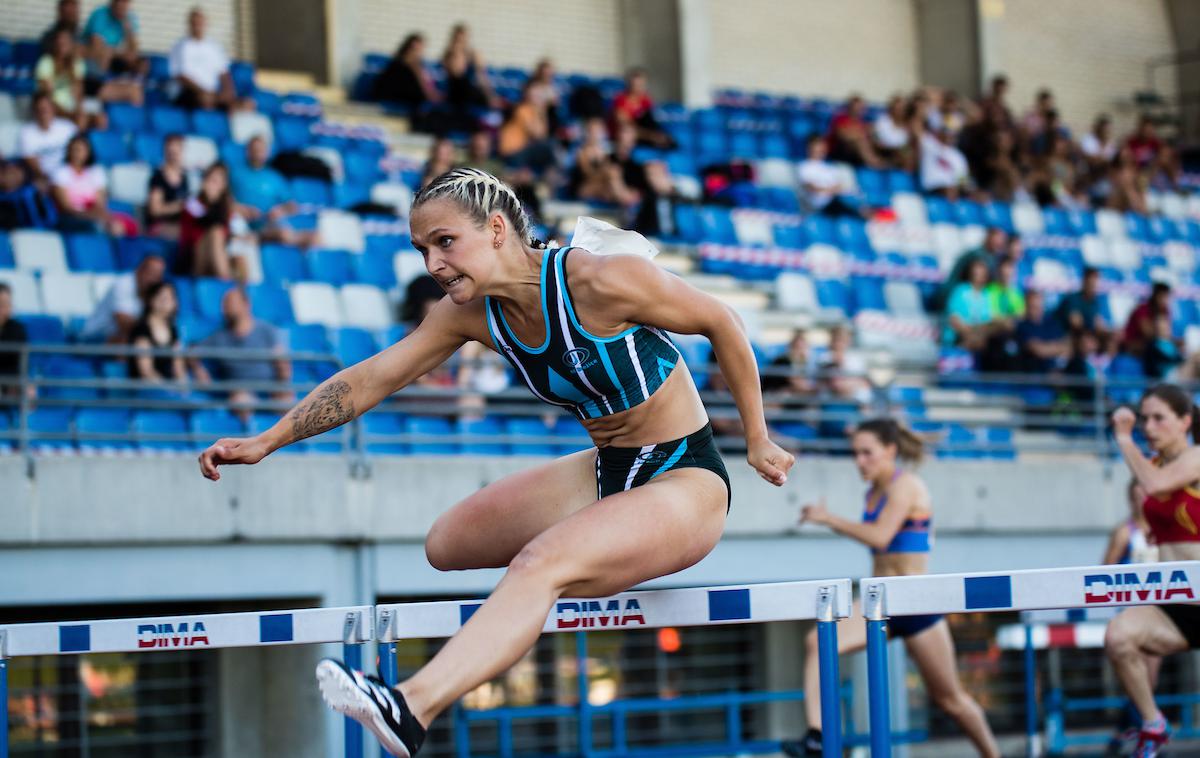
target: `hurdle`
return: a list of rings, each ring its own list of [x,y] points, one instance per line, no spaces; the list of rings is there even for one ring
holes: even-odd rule
[[[884,758],[891,755],[886,624],[888,617],[971,612],[996,612],[1129,606],[1196,602],[1200,586],[1200,561],[1172,562],[936,575],[864,578],[859,582],[867,629],[869,723],[872,758]],[[1027,724],[1037,716],[1028,678],[1026,678]],[[1026,651],[1026,666],[1031,665],[1032,640]],[[1032,635],[1032,625],[1026,625],[1026,635]],[[1032,753],[1035,747],[1032,743],[1026,747]]]
[[[559,599],[543,625],[543,633],[585,632],[589,631],[759,623],[792,620],[813,620],[817,621],[823,721],[825,725],[823,748],[824,758],[841,758],[842,749],[836,621],[851,614],[852,587],[849,579],[843,579],[641,591],[634,591],[597,599]],[[483,600],[390,604],[377,606],[375,636],[379,643],[380,668],[386,683],[395,684],[398,676],[394,644],[400,640],[450,637],[481,607]],[[592,745],[591,717],[596,710],[588,706],[585,677],[580,677],[580,722],[578,732],[578,755],[587,756],[601,752]],[[614,754],[621,754],[626,748],[621,730],[614,730]],[[465,738],[466,721],[459,721],[459,738]],[[511,730],[511,724],[502,721],[501,731]],[[584,645],[582,633],[577,644]]]
[[[274,611],[23,624],[0,626],[0,742],[0,758],[9,758],[7,659],[26,656],[48,656],[119,652],[142,653],[186,649],[190,650],[330,643],[342,643],[344,656],[350,665],[361,668],[363,644],[372,640],[373,606],[344,607]],[[347,758],[363,758],[363,734],[361,725],[346,717],[344,745]]]

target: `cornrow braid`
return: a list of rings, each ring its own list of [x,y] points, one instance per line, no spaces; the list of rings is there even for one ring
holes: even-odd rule
[[[535,248],[542,248],[546,245],[533,237],[531,220],[513,189],[503,181],[488,172],[475,168],[465,167],[452,170],[437,177],[417,194],[412,204],[414,210],[426,202],[443,198],[453,200],[466,212],[478,227],[482,227],[493,213],[502,212],[512,224],[518,238],[526,240]]]

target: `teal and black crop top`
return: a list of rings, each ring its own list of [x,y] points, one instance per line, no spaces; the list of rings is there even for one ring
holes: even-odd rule
[[[928,553],[931,548],[932,515],[921,518],[907,517],[885,550],[872,549],[872,554],[901,553]],[[873,508],[870,489],[867,493],[862,519],[863,523],[874,523],[886,504],[887,500],[886,490],[880,494]],[[901,472],[897,470],[892,479],[892,483],[898,478]]]
[[[542,262],[540,280],[545,337],[541,346],[531,347],[519,341],[507,324],[500,303],[489,297],[485,299],[488,329],[495,347],[512,365],[535,396],[547,403],[567,408],[583,420],[606,416],[631,408],[647,400],[665,381],[681,358],[680,353],[666,333],[654,327],[637,325],[611,337],[597,337],[588,333],[579,322],[572,304],[565,274],[565,261],[571,248],[546,249]]]

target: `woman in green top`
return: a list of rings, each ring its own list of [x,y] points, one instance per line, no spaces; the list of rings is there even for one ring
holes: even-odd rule
[[[1023,294],[1016,280],[1017,260],[1010,256],[1006,256],[998,262],[991,281],[985,289],[985,295],[988,301],[990,311],[994,319],[1010,319],[1014,321],[1024,317],[1026,308]]]
[[[77,55],[75,41],[69,29],[59,28],[53,35],[50,49],[37,62],[34,73],[38,91],[43,91],[50,95],[57,116],[73,121],[79,129],[105,128],[103,113],[89,114],[83,110],[85,67],[83,60]]]

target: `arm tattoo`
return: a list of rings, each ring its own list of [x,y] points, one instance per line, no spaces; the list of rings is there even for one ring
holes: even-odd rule
[[[319,388],[314,395],[297,406],[291,414],[293,441],[298,441],[316,435],[352,420],[355,416],[350,384],[339,379]]]

